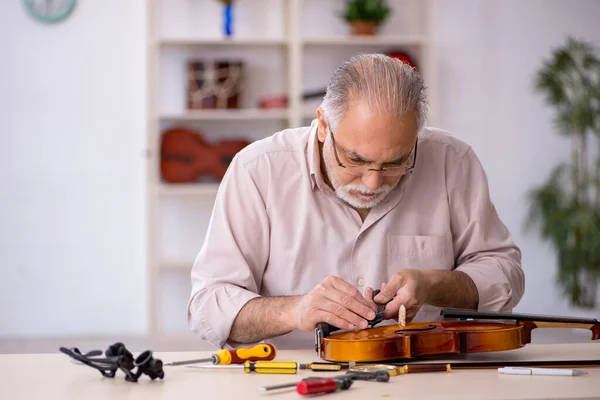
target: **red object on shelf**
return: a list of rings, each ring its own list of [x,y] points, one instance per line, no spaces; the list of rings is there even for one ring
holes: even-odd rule
[[[417,69],[416,65],[415,64],[410,57],[406,53],[398,51],[394,52],[390,52],[386,54],[392,58],[396,58],[400,60],[414,68]]]
[[[262,109],[278,109],[287,107],[288,103],[286,95],[282,94],[283,95],[278,95],[266,96],[260,100],[259,107]]]

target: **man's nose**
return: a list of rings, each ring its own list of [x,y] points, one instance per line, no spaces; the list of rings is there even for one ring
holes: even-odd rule
[[[382,181],[382,173],[379,171],[369,171],[369,173],[365,175],[363,175],[362,181],[363,183],[369,190],[374,191],[378,189],[381,185]]]

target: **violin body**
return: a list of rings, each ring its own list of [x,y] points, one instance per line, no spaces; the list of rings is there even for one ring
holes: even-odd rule
[[[437,356],[447,356],[461,354],[512,350],[520,348],[531,342],[531,330],[540,327],[554,327],[583,328],[592,330],[592,340],[600,339],[600,321],[593,319],[552,317],[521,314],[487,313],[453,310],[443,310],[442,314],[449,318],[476,318],[480,320],[458,320],[454,319],[417,323],[410,323],[403,326],[396,324],[382,326],[353,331],[345,331],[329,334],[330,326],[324,329],[322,325],[317,327],[316,338],[317,342],[316,349],[319,356],[325,360],[335,362],[376,362],[389,360],[430,358]]]
[[[173,183],[192,183],[204,178],[208,177],[218,181],[222,180],[231,161],[237,153],[250,143],[245,140],[223,140],[214,144],[207,143],[199,133],[182,127],[175,127],[164,132],[161,139],[161,175],[166,182]]]

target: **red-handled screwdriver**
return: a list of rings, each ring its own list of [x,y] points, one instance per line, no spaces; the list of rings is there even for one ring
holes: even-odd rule
[[[330,378],[312,378],[303,380],[297,383],[296,388],[297,393],[301,395],[308,395],[335,392],[339,390],[347,390],[352,384],[352,379],[336,378],[338,379]]]
[[[382,370],[370,372],[364,371],[349,371],[345,374],[328,378],[314,377],[308,377],[303,379],[299,382],[294,382],[279,384],[278,385],[264,386],[258,388],[259,391],[268,391],[296,386],[297,390],[301,382],[303,382],[315,380],[324,382],[325,388],[326,389],[334,391],[339,388],[334,389],[331,380],[336,381],[344,381],[346,387],[342,386],[341,389],[346,389],[350,386],[352,381],[357,380],[364,380],[382,382],[388,382],[390,377],[387,371],[380,371]],[[320,384],[316,383],[315,386],[317,389],[314,389],[312,385],[308,386],[313,390],[317,390]]]
[[[164,366],[172,366],[185,365],[209,362],[213,364],[219,364],[223,365],[230,364],[243,364],[247,361],[269,361],[274,359],[276,355],[276,348],[271,344],[264,343],[248,348],[240,348],[232,350],[223,349],[218,351],[210,357],[206,358],[165,363]]]

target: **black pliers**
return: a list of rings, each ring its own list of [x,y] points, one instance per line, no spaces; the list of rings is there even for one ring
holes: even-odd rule
[[[318,355],[320,354],[321,348],[321,340],[326,337],[328,337],[331,333],[340,329],[332,325],[323,322],[316,324],[315,333],[315,349]],[[375,317],[372,319],[367,321],[368,323],[368,328],[372,328],[376,325],[383,321],[384,318],[385,304],[377,304],[377,309]],[[373,290],[373,298],[380,293],[380,289]]]
[[[366,322],[368,322],[368,326],[371,328],[383,321],[384,314],[385,308],[385,304],[377,304],[377,309],[375,318]],[[373,291],[373,298],[377,296],[380,292],[380,289],[377,289]]]

